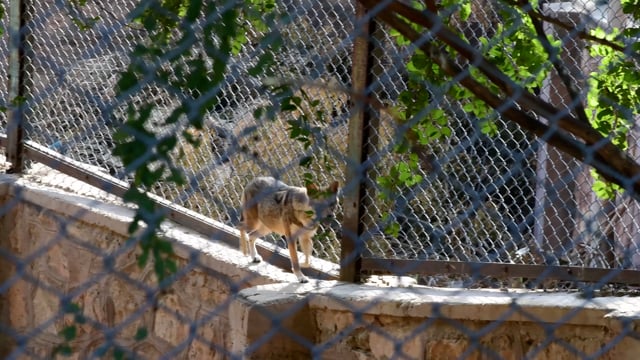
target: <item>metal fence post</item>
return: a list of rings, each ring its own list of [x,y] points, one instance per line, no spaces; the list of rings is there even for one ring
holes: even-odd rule
[[[27,0],[9,1],[9,68],[8,75],[9,79],[8,93],[9,97],[8,106],[7,147],[7,159],[12,165],[10,172],[15,173],[22,173],[23,169],[24,157],[23,135],[24,129],[24,110],[26,94],[25,87],[26,69],[25,71],[26,56],[25,52],[26,40],[26,26],[28,14],[27,5]]]
[[[372,39],[375,29],[374,19],[367,19],[367,11],[365,7],[355,0],[356,16],[356,32],[357,36],[354,40],[352,59],[352,90],[353,98],[351,116],[349,123],[346,175],[346,185],[344,189],[344,210],[340,264],[340,281],[358,282],[360,278],[361,256],[363,245],[360,238],[363,232],[364,226],[362,216],[366,207],[366,191],[365,176],[367,169],[366,161],[371,151],[370,133],[372,124],[375,119],[374,111],[367,100],[372,80],[373,56],[373,44]]]

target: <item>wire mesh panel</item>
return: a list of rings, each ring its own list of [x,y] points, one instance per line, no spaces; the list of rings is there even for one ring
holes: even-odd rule
[[[603,220],[611,228],[619,228],[606,219],[613,213],[624,212],[629,201],[621,200],[619,206],[599,199],[592,190],[589,170],[492,113],[483,119],[470,114],[469,106],[453,98],[438,82],[425,86],[431,101],[424,113],[443,112],[451,122],[436,125],[431,135],[440,138],[421,147],[417,162],[393,151],[402,136],[395,117],[383,113],[372,140],[379,151],[372,155],[376,164],[371,173],[375,183],[408,164],[418,168],[422,181],[407,192],[391,201],[378,202],[373,192],[370,201],[375,205],[362,221],[370,225],[368,246],[371,253],[403,259],[438,259],[584,265],[605,267],[624,265],[613,255],[617,250],[605,244],[612,237],[601,231],[591,234]],[[159,185],[153,191],[170,200],[231,225],[239,221],[240,188],[255,175],[275,175],[292,184],[303,180],[296,166],[312,153],[317,160],[324,156],[333,172],[314,170],[324,182],[340,177],[341,156],[346,150],[347,93],[344,88],[349,82],[353,6],[345,3],[278,3],[278,11],[286,15],[277,24],[284,44],[275,61],[273,76],[283,81],[293,81],[305,101],[320,100],[312,106],[268,120],[253,117],[256,109],[275,100],[260,95],[261,79],[247,75],[261,49],[248,41],[231,64],[216,106],[200,136],[205,147],[188,149],[181,164],[192,180],[189,186],[179,191]],[[112,133],[127,117],[114,90],[120,72],[127,66],[127,55],[145,32],[143,26],[126,18],[135,3],[91,4],[51,2],[29,8],[28,64],[30,100],[27,108],[28,138],[79,161],[89,163],[119,178],[126,176],[123,167],[111,153],[113,145]],[[546,28],[560,39],[563,62],[569,70],[568,79],[584,89],[589,69],[597,68],[597,62],[585,52],[585,42],[577,34],[597,25],[623,24],[623,14],[607,5],[583,8],[552,3],[542,6],[543,13],[577,26],[573,32],[549,23]],[[386,107],[399,107],[403,96],[417,90],[406,86],[411,75],[403,64],[415,54],[389,27],[374,35],[375,78],[370,87]],[[504,45],[499,35],[492,43],[482,43],[497,33],[509,37],[518,24],[501,25],[506,6],[491,2],[472,4],[466,22],[453,18],[451,25],[487,54]],[[307,150],[303,142],[289,141],[292,125],[305,110],[330,120],[323,131],[324,143]],[[167,117],[176,105],[171,93],[153,84],[134,96],[132,102],[155,102],[154,118]],[[551,73],[536,91],[552,105],[567,106],[572,99],[564,92],[562,78]],[[318,251],[327,259],[337,261],[336,242]],[[591,255],[576,255],[578,247]]]
[[[472,104],[459,100],[453,82],[443,82],[437,77],[412,79],[425,54],[404,46],[409,67],[396,61],[397,68],[385,66],[381,77],[396,78],[405,76],[408,89],[391,99],[395,106],[414,116],[406,120],[403,113],[392,116],[383,113],[370,139],[375,149],[370,156],[373,166],[370,172],[376,190],[368,194],[370,205],[363,214],[367,230],[363,236],[368,246],[364,257],[524,264],[569,265],[596,267],[628,267],[630,258],[618,258],[620,243],[630,244],[627,235],[612,232],[620,220],[618,211],[634,201],[619,200],[627,205],[617,207],[597,190],[602,184],[590,169],[570,156],[547,145],[495,111],[479,116]],[[574,108],[576,101],[586,101],[588,75],[598,67],[596,59],[581,35],[598,25],[608,28],[625,16],[608,5],[597,5],[586,9],[566,3],[549,3],[541,6],[541,12],[563,23],[545,24],[547,33],[557,37],[558,56],[563,68],[562,75],[554,68],[540,68],[522,80],[524,86],[534,79],[533,90],[545,101],[560,108]],[[464,22],[456,14],[448,23],[487,59],[495,59],[495,52],[512,49],[514,67],[518,56],[536,56],[529,52],[518,53],[517,42],[512,36],[521,23],[512,23],[513,8],[496,2],[472,2]],[[419,125],[418,141],[405,133],[407,128],[399,128],[399,121],[412,123],[409,133]],[[396,37],[396,53],[402,54],[404,43]],[[636,146],[632,130],[628,135],[630,149]],[[424,104],[426,108],[412,109],[412,101]],[[434,285],[434,277],[424,277],[423,281]],[[444,280],[444,284],[454,280],[454,276]],[[421,90],[425,96],[416,95]]]
[[[179,191],[170,186],[157,185],[153,192],[173,202],[230,225],[238,223],[241,188],[252,178],[259,175],[274,175],[292,184],[302,185],[302,175],[294,169],[302,159],[312,154],[320,159],[324,156],[331,171],[312,170],[320,182],[328,183],[333,179],[341,180],[339,154],[346,150],[341,138],[345,136],[347,115],[347,98],[343,88],[349,81],[350,42],[349,38],[351,5],[338,2],[319,5],[306,2],[278,3],[277,11],[288,15],[278,24],[286,50],[279,54],[274,67],[274,76],[285,81],[294,81],[300,94],[322,101],[306,111],[325,114],[329,126],[325,133],[324,155],[317,148],[305,150],[302,143],[289,140],[288,129],[295,113],[268,120],[256,120],[253,115],[255,109],[270,102],[269,98],[259,93],[263,81],[246,74],[262,51],[249,42],[231,62],[215,108],[207,115],[206,128],[197,134],[203,146],[196,148],[187,146],[180,165],[192,180],[190,185]],[[142,24],[133,22],[126,15],[135,8],[135,2],[121,1],[108,4],[51,2],[30,6],[28,73],[29,92],[33,94],[27,107],[28,139],[78,161],[96,166],[100,170],[118,178],[127,180],[126,171],[118,158],[112,155],[114,144],[113,133],[126,119],[127,113],[115,91],[120,74],[128,65],[127,56],[146,32]],[[131,104],[152,103],[156,105],[150,125],[156,126],[176,108],[176,95],[161,86],[150,84],[127,100]],[[317,251],[325,258],[337,261],[337,243],[333,241]]]
[[[82,6],[78,3],[49,1],[42,3],[27,3],[30,20],[27,30],[29,34],[26,46],[29,54],[26,67],[29,76],[27,80],[30,97],[26,116],[29,128],[27,138],[76,160],[94,165],[115,176],[119,170],[118,161],[110,154],[113,143],[111,137],[115,126],[113,117],[106,114],[114,96],[114,87],[117,80],[117,73],[123,69],[126,55],[131,49],[139,32],[128,25],[125,16],[133,7],[133,3],[125,1]]]

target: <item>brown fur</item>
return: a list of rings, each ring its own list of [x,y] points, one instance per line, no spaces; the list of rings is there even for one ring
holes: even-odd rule
[[[312,238],[316,231],[319,220],[329,215],[335,206],[338,183],[334,182],[326,191],[322,192],[312,185],[306,188],[290,186],[271,177],[258,177],[250,182],[245,188],[242,197],[242,217],[239,225],[240,235],[240,248],[245,255],[249,254],[254,262],[261,262],[261,258],[257,253],[255,246],[255,240],[270,233],[276,233],[285,236],[292,264],[292,270],[301,283],[309,280],[301,273],[297,250],[298,239],[305,257],[304,267],[309,267],[312,248]],[[315,216],[318,210],[322,211],[321,216]]]

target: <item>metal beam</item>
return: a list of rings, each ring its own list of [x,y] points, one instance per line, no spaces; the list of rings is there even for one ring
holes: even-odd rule
[[[356,14],[356,32],[357,36],[354,40],[352,59],[352,93],[357,95],[353,97],[351,113],[349,124],[346,175],[346,183],[343,189],[343,212],[342,237],[340,263],[340,281],[358,282],[360,274],[360,261],[363,244],[361,244],[360,237],[363,231],[362,215],[366,207],[364,203],[366,191],[365,183],[366,175],[366,161],[370,146],[369,142],[370,138],[369,134],[372,118],[372,109],[367,103],[367,92],[371,85],[373,60],[372,56],[373,46],[371,39],[375,30],[373,19],[368,18],[366,7],[355,0]]]
[[[7,161],[13,165],[9,171],[10,173],[22,173],[23,169],[24,155],[23,151],[24,123],[24,113],[26,96],[25,81],[27,74],[25,70],[26,56],[26,26],[28,14],[26,0],[20,0],[16,1],[9,1],[9,58],[8,75],[9,79],[8,86],[8,101],[7,148]]]
[[[575,266],[557,266],[522,264],[514,264],[450,261],[420,260],[410,260],[375,258],[362,258],[362,273],[377,274],[391,274],[401,276],[413,274],[427,275],[448,274],[479,276],[491,276],[499,278],[520,278],[537,279],[541,282],[545,280],[560,280],[582,282],[595,282],[603,284],[610,283],[619,283],[631,285],[640,285],[640,271],[636,270],[579,267]]]

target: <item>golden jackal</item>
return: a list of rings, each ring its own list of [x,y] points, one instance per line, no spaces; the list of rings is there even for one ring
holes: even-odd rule
[[[327,190],[323,191],[311,184],[305,188],[290,186],[272,177],[258,177],[253,180],[245,187],[242,197],[242,214],[239,226],[240,234],[240,248],[244,255],[249,254],[253,262],[259,262],[263,259],[256,253],[255,240],[270,233],[275,233],[285,236],[291,260],[292,270],[300,282],[304,283],[308,281],[307,277],[301,273],[297,250],[297,240],[300,240],[300,244],[305,257],[304,267],[309,267],[312,248],[312,237],[316,231],[319,221],[332,215],[337,202],[338,182],[334,182]]]

